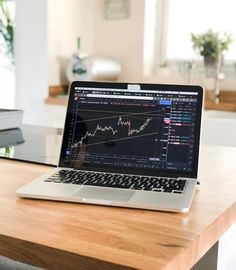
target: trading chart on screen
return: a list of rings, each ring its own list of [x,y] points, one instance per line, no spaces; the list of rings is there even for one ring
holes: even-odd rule
[[[110,89],[87,89],[78,87],[77,91],[75,91],[70,130],[68,134],[68,141],[66,151],[66,157],[69,162],[81,161],[85,164],[102,164],[140,168],[170,168],[181,167],[185,170],[190,170],[191,166],[192,158],[191,152],[193,147],[195,130],[194,123],[196,98],[193,96],[188,96],[172,93],[168,94],[163,91],[129,91]]]

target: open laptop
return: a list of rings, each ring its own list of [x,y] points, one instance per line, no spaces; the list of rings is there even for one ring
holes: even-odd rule
[[[190,208],[197,181],[200,130],[203,89],[199,86],[147,84],[109,83],[101,82],[73,82],[70,91],[62,145],[58,167],[16,191],[19,196],[32,198],[106,205],[148,209],[181,212],[187,212]]]

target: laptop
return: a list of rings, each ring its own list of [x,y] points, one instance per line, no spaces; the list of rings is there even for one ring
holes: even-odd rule
[[[189,211],[197,183],[198,160],[203,89],[199,86],[154,84],[140,84],[76,81],[71,84],[63,137],[58,167],[19,189],[16,193],[21,197],[82,203],[146,209],[180,212],[185,212]]]

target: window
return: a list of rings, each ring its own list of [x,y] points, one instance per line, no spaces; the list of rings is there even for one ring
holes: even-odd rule
[[[199,34],[205,32],[209,29],[220,32],[227,32],[232,33],[234,41],[230,46],[229,50],[224,55],[224,61],[223,72],[226,76],[231,78],[236,76],[236,29],[234,21],[236,6],[236,0],[220,0],[216,1],[210,0],[145,0],[145,17],[144,40],[144,75],[153,75],[157,73],[160,66],[167,66],[174,72],[182,76],[185,71],[191,69],[193,59],[196,63],[194,72],[197,76],[205,73],[201,57],[192,49],[191,33]]]
[[[15,15],[15,1],[9,1],[5,0],[0,2],[0,75],[1,79],[0,86],[0,108],[14,108],[14,66],[12,57],[12,53],[9,53],[9,51],[12,51],[12,42],[6,43],[3,35],[7,35],[6,25],[7,25],[6,21],[6,17],[9,16],[12,20]]]
[[[190,35],[190,33],[201,33],[211,29],[214,31],[225,32],[225,31],[233,33],[233,38],[236,39],[236,29],[234,20],[235,16],[236,4],[236,0],[220,0],[216,1],[206,0],[169,0],[169,13],[168,28],[167,51],[167,59],[192,59],[196,57],[196,55],[193,50]],[[236,42],[230,46],[230,50],[225,53],[225,59],[232,59],[236,60]]]

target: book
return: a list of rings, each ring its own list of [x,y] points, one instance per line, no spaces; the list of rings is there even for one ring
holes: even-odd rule
[[[0,131],[0,148],[2,147],[13,146],[24,142],[24,140],[22,132],[20,128],[18,128],[14,129],[4,130]]]
[[[9,129],[18,128],[22,125],[23,114],[23,110],[16,110],[4,109],[0,109],[0,130],[5,130]]]

